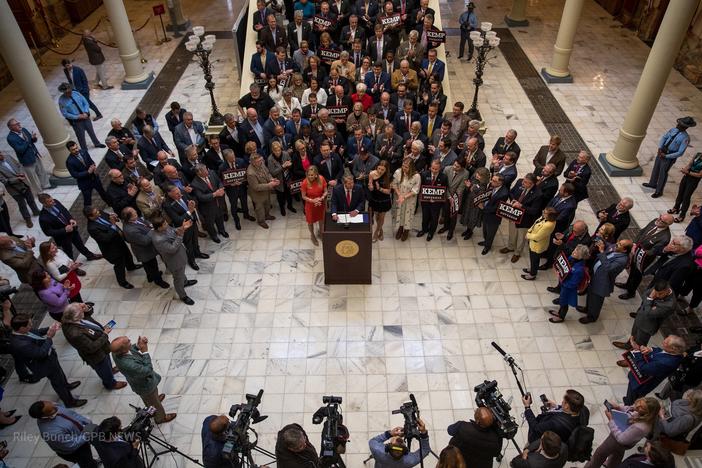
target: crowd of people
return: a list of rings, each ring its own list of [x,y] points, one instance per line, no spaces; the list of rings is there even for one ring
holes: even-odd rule
[[[597,227],[575,218],[579,203],[589,198],[590,154],[584,150],[568,163],[557,134],[536,152],[528,173],[518,174],[517,163],[522,155],[515,130],[509,129],[486,154],[479,121],[469,119],[461,101],[449,105],[441,87],[447,71],[437,52],[441,39],[427,0],[396,0],[379,4],[374,0],[313,2],[298,0],[286,10],[259,0],[252,27],[258,38],[251,66],[254,82],[238,102],[240,114],[226,113],[223,131],[208,136],[207,126],[175,101],[165,117],[175,148],[169,147],[154,116],[139,108],[128,129],[115,117],[108,135],[99,141],[91,122],[103,117],[91,99],[86,73],[66,59],[62,62],[67,81],[59,86],[58,106],[79,140],[67,142],[67,167],[83,198],[83,219],[77,219],[45,190],[51,188],[33,132],[10,118],[7,140],[17,156],[0,155],[0,260],[15,271],[20,282],[31,286],[55,323],[39,329],[27,313],[14,313],[8,300],[3,305],[3,321],[19,381],[32,384],[46,377],[64,405],[39,400],[28,409],[47,443],[61,457],[85,467],[97,466],[90,447],[93,443],[105,466],[138,466],[137,446],[119,439],[121,420],[110,417],[98,425],[99,442],[86,435],[90,419],[72,410],[88,403],[72,393],[81,383],[68,381],[51,341],[60,330],[110,392],[128,387],[153,409],[156,424],[172,421],[177,416],[164,410],[146,336],[133,343],[125,336],[109,339],[114,324],[102,324],[92,317],[94,304],[81,298],[81,277],[86,275],[74,247],[86,260],[111,263],[118,286],[132,290],[128,272],[143,268],[148,282],[169,290],[159,259],[170,275],[178,300],[193,306],[186,289],[198,282],[187,277],[186,269],[199,270],[197,260],[210,258],[199,246],[206,238],[217,245],[243,227],[241,218],[267,230],[275,219],[270,198],[274,194],[281,217],[303,210],[313,246],[319,245],[324,217],[370,215],[373,242],[383,242],[388,224],[397,242],[406,242],[411,234],[430,242],[439,234],[452,241],[459,222],[465,242],[480,228],[482,256],[491,252],[504,219],[508,236],[499,252],[515,263],[529,252],[522,280],[533,282],[542,271],[555,269],[558,283],[548,288],[558,309],[548,310],[550,323],[563,323],[571,306],[584,315],[578,320],[584,325],[598,321],[606,298],[621,287],[621,300],[631,300],[645,277],[650,277],[633,322],[629,339],[612,343],[626,353],[618,365],[629,368],[629,384],[623,403],[606,412],[612,434],[596,449],[586,468],[648,465],[670,468],[670,454],[702,420],[702,350],[671,334],[656,348],[648,343],[671,314],[693,314],[702,300],[702,215],[691,199],[702,175],[702,152],[686,164],[675,205],[642,228],[632,240],[625,238],[634,201],[626,197],[597,211]],[[530,442],[512,463],[515,468],[533,467],[560,468],[572,454],[572,433],[589,422],[582,394],[569,389],[560,405],[550,401],[538,417],[531,409],[531,397],[523,398]],[[461,421],[448,427],[451,443],[439,456],[439,467],[490,466],[502,447],[492,412],[481,406],[472,421]],[[401,427],[373,437],[369,445],[377,467],[414,466],[431,451],[426,429],[420,420],[420,452],[408,450]],[[686,116],[662,137],[650,182],[654,199],[662,195],[671,166],[682,157],[690,141],[686,131],[697,123]],[[276,452],[282,467],[317,466],[318,457],[301,426],[289,425],[280,432]],[[227,417],[212,415],[202,425],[205,466],[230,466],[219,458]],[[4,194],[13,197],[28,229],[36,216],[47,241],[38,244],[32,236],[15,236]],[[106,180],[102,180],[87,147],[86,133],[96,148],[105,148]],[[478,27],[472,2],[461,19],[462,34]],[[642,455],[622,461],[625,450],[648,438]],[[79,225],[85,225],[100,252],[91,251],[80,236]],[[689,209],[691,220],[683,235],[672,236],[670,226],[684,221]],[[668,414],[650,393],[667,380],[658,398],[672,400]],[[613,419],[612,410],[626,412],[629,425],[624,429]],[[1,411],[0,424],[12,425],[20,418]],[[95,207],[94,194],[104,202],[105,210]],[[616,280],[626,268],[627,282]]]

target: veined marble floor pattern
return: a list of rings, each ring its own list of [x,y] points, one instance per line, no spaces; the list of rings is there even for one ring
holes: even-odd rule
[[[351,432],[346,465],[358,468],[367,453],[367,439],[389,427],[401,424],[401,418],[389,414],[415,392],[431,435],[432,448],[438,453],[448,440],[445,427],[456,420],[471,418],[475,386],[485,379],[496,379],[507,398],[515,398],[513,415],[520,421],[521,405],[515,381],[489,343],[494,340],[521,362],[528,391],[557,398],[570,386],[582,391],[591,407],[597,442],[607,434],[598,402],[624,395],[627,374],[614,364],[618,355],[609,342],[629,332],[629,313],[639,304],[609,298],[601,322],[585,327],[576,322],[573,311],[566,325],[552,325],[545,320],[552,296],[544,289],[555,280],[550,272],[529,283],[518,278],[525,261],[514,264],[495,251],[483,258],[473,241],[448,242],[438,237],[430,243],[411,237],[407,244],[392,240],[390,220],[386,224],[387,239],[374,247],[373,286],[324,286],[321,250],[312,246],[301,215],[278,217],[267,232],[246,221],[240,233],[227,224],[232,237],[218,246],[205,241],[205,251],[214,255],[188,276],[199,280],[191,293],[197,304],[191,308],[172,300],[172,292],[147,288],[143,272],[129,276],[137,288],[128,292],[115,285],[111,267],[103,262],[88,263],[84,297],[95,302],[100,320],[116,319],[115,335],[148,336],[158,371],[165,377],[160,389],[168,395],[165,408],[180,413],[175,421],[160,427],[168,441],[199,458],[201,421],[209,414],[227,412],[231,404],[242,402],[244,393],[265,389],[261,411],[270,417],[257,426],[263,447],[273,449],[277,430],[289,421],[303,424],[317,446],[321,427],[311,425],[311,414],[321,405],[321,394],[342,395],[346,423]],[[613,21],[593,2],[585,3],[580,38],[571,63],[577,83],[550,87],[595,154],[611,149],[648,49],[627,31],[612,32]],[[481,109],[488,126],[487,147],[509,127],[517,129],[524,155],[519,162],[520,174],[529,171],[531,155],[549,138],[547,133],[500,53],[488,68],[480,97]],[[141,401],[127,389],[108,394],[95,375],[59,335],[55,343],[68,377],[84,382],[75,393],[90,400],[80,411],[97,421],[116,413],[125,423],[133,416],[127,404]],[[538,68],[549,61],[560,14],[559,1],[530,1],[530,25],[514,34]],[[651,154],[657,138],[682,113],[702,116],[699,93],[674,71],[640,154]],[[21,440],[6,429],[0,436],[10,439],[11,466],[51,466],[58,461],[46,444],[36,441],[36,424],[26,415],[12,430],[29,436]],[[230,3],[199,0],[184,4],[187,17],[211,30],[227,30],[239,9]],[[197,119],[206,120],[210,105],[195,63],[189,66],[171,97],[193,111]],[[106,117],[95,126],[99,136],[106,135],[112,115],[125,121],[144,92],[96,91],[94,97]],[[633,195],[637,203],[633,214],[641,225],[672,204],[673,182],[664,198],[654,202],[639,189],[640,179],[618,179],[615,184],[621,195]],[[220,107],[229,112],[238,98],[238,84],[231,71],[232,43],[218,41],[217,92]],[[18,408],[21,414],[37,398],[56,399],[47,382],[20,386],[14,377],[5,392],[3,409]],[[472,65],[449,58],[454,99],[470,103],[473,85],[460,77],[472,76]],[[150,61],[145,66],[157,72],[170,55],[175,42],[156,48],[146,29],[136,35]],[[0,93],[0,115],[31,121],[13,84]],[[479,18],[500,24],[510,0],[478,4]],[[46,56],[43,70],[52,93],[63,77],[57,56]],[[441,8],[449,27],[455,27],[462,2],[450,2]],[[134,25],[145,19],[141,2],[126,1]],[[77,195],[75,188],[61,187],[51,193],[69,205]],[[119,77],[122,69],[115,50],[106,50],[112,76]],[[594,226],[593,210],[584,202],[577,214]],[[165,457],[158,466],[184,466],[183,459]],[[618,48],[614,59],[600,52],[606,47]],[[17,232],[28,232],[43,240],[41,232],[18,227]],[[448,48],[456,52],[458,39],[451,37]],[[497,251],[505,241],[504,228],[496,243]],[[93,74],[79,51],[78,62]],[[523,427],[516,440],[524,442],[526,433]],[[166,129],[163,109],[158,121]],[[90,151],[99,160],[104,151]]]

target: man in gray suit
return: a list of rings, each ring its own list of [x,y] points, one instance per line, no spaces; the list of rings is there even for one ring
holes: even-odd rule
[[[26,175],[22,166],[17,162],[12,159],[7,157],[0,151],[0,183],[4,184],[7,191],[17,203],[21,214],[28,228],[32,228],[33,224],[27,204],[31,208],[33,216],[38,216],[40,212],[37,206]]]
[[[604,253],[605,247],[604,242],[598,242],[596,245],[599,251],[596,262],[593,266],[592,278],[587,291],[586,307],[578,306],[577,310],[588,315],[579,319],[579,322],[585,324],[595,322],[599,317],[605,298],[609,296],[613,291],[616,278],[624,269],[628,263],[629,255],[633,244],[631,240],[622,239],[617,242],[614,251],[609,253]]]
[[[183,236],[185,231],[192,226],[192,221],[188,219],[183,221],[180,227],[175,229],[167,224],[164,218],[160,217],[153,217],[152,222],[154,230],[152,234],[152,238],[153,246],[160,255],[164,263],[173,276],[174,282],[174,287],[181,301],[188,305],[193,305],[194,301],[189,297],[185,291],[185,287],[191,286],[197,283],[197,280],[188,280],[185,274],[185,268],[188,258],[183,242]]]
[[[203,123],[199,121],[194,121],[192,113],[186,111],[183,116],[183,121],[176,126],[173,132],[173,136],[179,155],[180,163],[183,164],[185,160],[185,149],[190,145],[195,145],[198,149],[198,153],[201,153],[205,143],[205,128]]]
[[[144,219],[139,217],[135,209],[131,207],[127,207],[122,210],[121,217],[123,224],[123,232],[125,240],[130,244],[132,252],[136,256],[138,261],[142,263],[149,283],[154,283],[164,289],[170,288],[169,284],[163,280],[158,264],[157,257],[157,253],[152,241],[153,230],[151,224]]]
[[[612,343],[615,347],[626,350],[639,349],[640,346],[647,346],[651,336],[655,335],[664,321],[675,312],[677,305],[677,301],[669,282],[663,279],[655,280],[652,288],[647,291],[646,295],[636,313],[629,313],[635,319],[629,340],[625,342],[619,341],[615,341]]]

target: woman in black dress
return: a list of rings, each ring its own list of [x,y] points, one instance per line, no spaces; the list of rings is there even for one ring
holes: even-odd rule
[[[372,239],[374,243],[378,240],[383,240],[383,227],[385,215],[391,208],[390,168],[387,160],[381,160],[375,170],[369,172],[368,182],[369,204],[371,212],[371,216],[375,216],[375,223],[376,227]]]

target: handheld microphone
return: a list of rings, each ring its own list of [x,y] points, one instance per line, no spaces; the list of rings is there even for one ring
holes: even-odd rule
[[[521,369],[516,363],[515,359],[508,353],[503,350],[496,342],[492,341],[491,344],[503,357],[504,360],[511,366],[513,366],[521,370]]]

